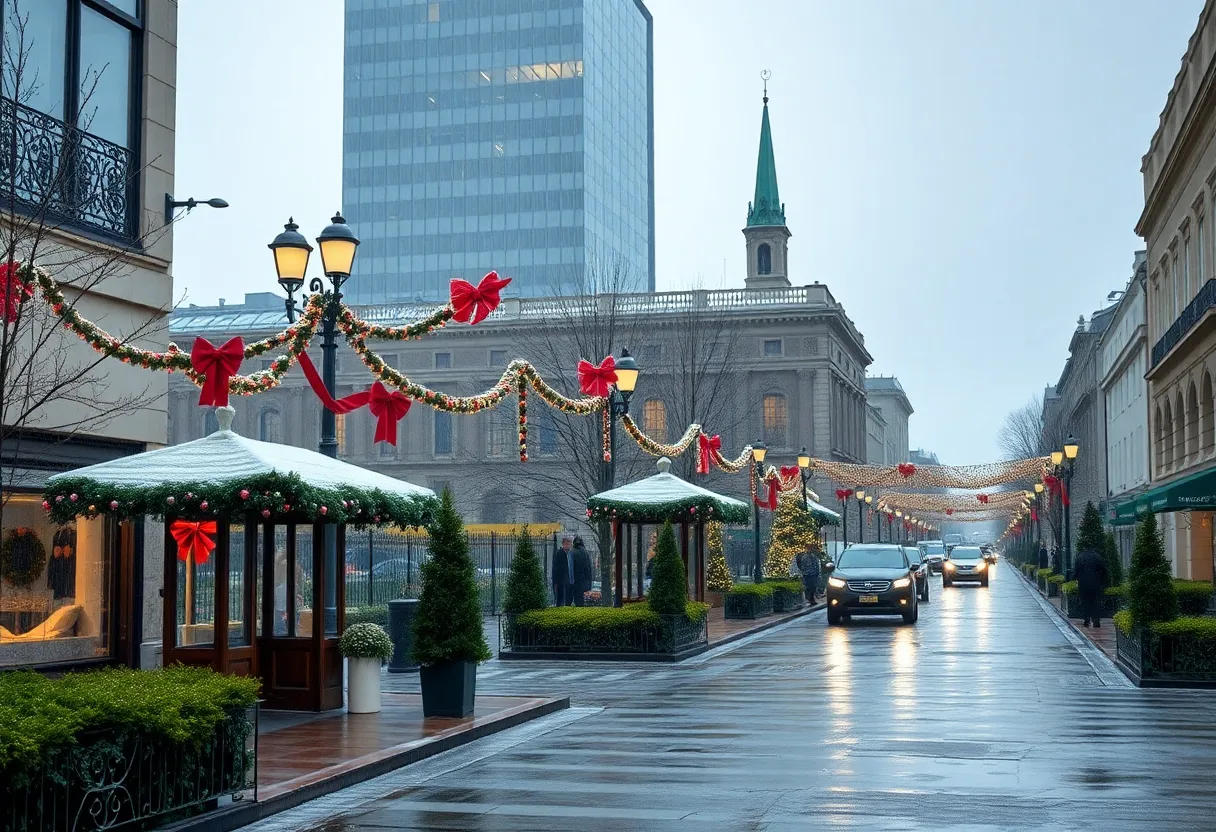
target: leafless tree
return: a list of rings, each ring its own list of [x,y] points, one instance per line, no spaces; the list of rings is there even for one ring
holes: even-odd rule
[[[122,148],[108,148],[87,132],[97,108],[89,102],[107,67],[85,67],[77,108],[62,121],[33,108],[43,85],[32,63],[33,35],[21,2],[6,4],[5,34],[0,61],[0,245],[4,264],[32,263],[45,269],[60,285],[68,307],[103,311],[107,304],[96,293],[122,294],[121,282],[132,272],[122,247],[84,240],[71,226],[72,218],[99,213],[108,199],[125,202],[139,176],[139,163],[121,164],[112,156]],[[13,487],[21,484],[19,458],[22,442],[37,437],[41,443],[60,443],[78,434],[96,432],[116,418],[156,402],[149,386],[122,394],[112,393],[108,375],[115,361],[93,351],[62,327],[62,317],[38,297],[28,298],[22,285],[10,279],[0,289],[0,309],[16,309],[0,330],[0,492],[0,513]],[[123,340],[164,346],[167,309],[150,309],[111,334]],[[145,247],[155,243],[156,233],[143,237]]]
[[[1025,404],[1007,414],[999,430],[997,438],[998,445],[1004,458],[1010,460],[1025,459],[1041,455],[1045,446],[1043,399],[1035,395]]]

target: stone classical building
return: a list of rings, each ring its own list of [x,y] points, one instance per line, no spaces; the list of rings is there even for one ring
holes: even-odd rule
[[[1210,81],[1216,59],[1216,2],[1209,0],[1204,6],[1142,163],[1145,205],[1135,229],[1147,244],[1147,292],[1149,431],[1152,488],[1136,503],[1141,510],[1165,513],[1162,524],[1178,577],[1210,580],[1213,576],[1213,512],[1216,508],[1216,432],[1213,378],[1216,374],[1216,281],[1213,277],[1216,260],[1212,226],[1216,215],[1216,93]]]
[[[0,204],[7,213],[0,224],[0,246],[19,260],[41,265],[59,282],[78,311],[114,335],[160,351],[167,343],[167,311],[172,305],[172,232],[165,219],[166,195],[174,193],[174,156],[177,1],[95,2],[88,0],[30,0],[3,4],[4,80],[0,111],[0,138],[16,157],[0,171]],[[75,335],[64,332],[55,316],[42,316],[41,300],[30,300],[15,323],[7,324],[10,340],[41,343],[33,354],[5,354],[6,382],[0,446],[0,535],[27,550],[42,549],[47,559],[34,575],[6,573],[0,584],[0,668],[15,665],[141,664],[154,662],[153,645],[160,638],[161,526],[93,518],[62,525],[50,524],[41,506],[41,492],[50,474],[143,451],[167,442],[167,376],[101,357]],[[18,390],[38,391],[27,399]]]
[[[1149,448],[1148,387],[1144,379],[1149,357],[1145,321],[1145,285],[1147,281],[1146,252],[1136,252],[1132,278],[1119,296],[1109,326],[1099,341],[1100,363],[1099,372],[1104,404],[1107,465],[1106,491],[1103,513],[1107,522],[1113,525],[1124,561],[1130,565],[1136,515],[1132,501],[1147,488],[1149,481]],[[1128,506],[1121,514],[1120,506]]]
[[[878,411],[884,423],[884,429],[880,454],[876,452],[868,461],[888,465],[899,464],[909,460],[909,420],[914,410],[897,377],[866,377],[865,386],[868,403]]]
[[[746,444],[762,438],[773,464],[793,464],[801,446],[822,458],[862,463],[867,458],[865,368],[872,362],[861,334],[823,282],[792,287],[785,271],[787,231],[779,201],[766,104],[756,191],[745,232],[749,262],[746,288],[583,297],[508,298],[477,327],[452,324],[420,340],[370,343],[370,348],[417,383],[459,396],[490,389],[513,358],[528,358],[565,394],[577,393],[574,366],[579,358],[601,359],[582,351],[630,349],[642,368],[630,413],[656,441],[674,442],[692,420],[721,437],[724,453],[733,456]],[[339,420],[340,457],[436,489],[453,485],[461,511],[469,522],[558,521],[578,529],[585,519],[584,502],[599,466],[599,417],[555,415],[535,394],[529,400],[529,463],[519,463],[514,395],[499,409],[466,416],[454,415],[416,403],[401,424],[399,445],[373,444],[373,423],[364,409]],[[293,370],[280,388],[237,402],[236,430],[261,439],[312,447],[318,443],[320,404],[298,370]],[[184,345],[201,335],[217,343],[236,335],[251,339],[286,327],[281,297],[251,293],[240,306],[177,309],[170,324],[175,341]],[[199,391],[186,379],[174,375],[169,404],[172,442],[192,440],[215,428],[212,413],[196,406]],[[373,378],[357,355],[341,344],[338,367],[339,395],[367,388]],[[381,324],[402,324],[433,312],[435,305],[359,306],[359,315]],[[632,440],[618,432],[617,482],[651,471],[652,459],[640,459]],[[715,472],[709,486],[744,499],[748,496],[747,477]],[[694,454],[688,453],[677,469],[689,475]],[[772,240],[766,256],[756,234]],[[243,371],[261,369],[263,361],[253,361]]]

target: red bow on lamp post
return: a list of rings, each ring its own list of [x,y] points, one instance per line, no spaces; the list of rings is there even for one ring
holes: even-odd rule
[[[397,442],[399,420],[407,414],[411,405],[409,398],[399,391],[390,392],[381,382],[376,381],[370,391],[368,407],[372,415],[377,421],[373,442],[387,442],[395,446]]]
[[[175,520],[169,528],[178,548],[178,559],[184,561],[192,560],[196,564],[206,563],[215,547],[215,542],[211,535],[216,535],[217,527],[216,521],[197,521]]]
[[[0,266],[0,292],[3,292],[3,319],[5,323],[13,323],[17,319],[21,305],[34,295],[34,289],[30,284],[19,277],[20,264],[11,261]]]
[[[775,511],[778,506],[779,495],[781,489],[778,480],[774,477],[770,477],[767,481],[768,490],[766,498],[762,500],[757,491],[757,495],[754,499],[754,504],[759,507],[766,507],[771,511]]]
[[[720,451],[722,442],[719,435],[715,435],[709,438],[702,433],[699,437],[699,455],[697,467],[697,473],[702,474],[708,474],[710,470],[710,466],[712,455]]]
[[[475,325],[485,319],[500,304],[500,292],[511,282],[510,278],[499,278],[497,272],[491,271],[484,276],[476,287],[462,279],[451,279],[450,284],[450,302],[453,312],[452,316],[454,321]]]
[[[244,347],[242,337],[233,337],[221,347],[217,348],[205,338],[197,337],[191,351],[191,362],[196,372],[204,376],[198,404],[202,406],[227,406],[229,402],[229,378],[237,372],[244,357]]]
[[[609,396],[610,386],[617,382],[617,376],[614,357],[609,355],[597,366],[586,360],[580,360],[577,365],[577,373],[581,392],[586,395],[603,398]]]
[[[835,493],[838,501],[843,503],[851,497],[854,493],[854,491],[850,489],[837,489]]]

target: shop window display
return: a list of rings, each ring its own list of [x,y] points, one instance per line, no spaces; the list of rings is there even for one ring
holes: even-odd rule
[[[31,495],[9,494],[4,505],[0,538],[0,667],[5,666],[86,660],[110,654],[109,635],[110,573],[105,551],[105,519],[80,519],[62,526],[49,521],[41,505],[41,498]]]

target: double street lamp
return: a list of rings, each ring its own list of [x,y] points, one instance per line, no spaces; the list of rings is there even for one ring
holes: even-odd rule
[[[855,495],[858,505],[858,543],[864,543],[864,508],[866,499],[865,490],[856,490]]]
[[[753,474],[756,483],[757,499],[753,499],[754,533],[754,551],[753,582],[758,583],[763,582],[763,566],[760,539],[761,532],[760,527],[759,489],[763,482],[763,463],[766,456],[767,449],[764,441],[758,441],[752,445],[752,455],[754,466]]]
[[[1075,460],[1079,452],[1079,442],[1070,434],[1066,440],[1063,449],[1063,456],[1068,463],[1063,469],[1063,488],[1062,492],[1064,531],[1064,561],[1063,566],[1066,577],[1071,578],[1072,568],[1072,547],[1070,521],[1071,485],[1073,476]],[[1056,454],[1052,453],[1054,463]]]
[[[322,270],[332,286],[332,293],[326,294],[322,320],[323,384],[332,398],[336,392],[337,319],[341,309],[341,288],[350,277],[359,240],[338,212],[316,239],[321,254]],[[302,289],[310,256],[313,248],[299,231],[299,226],[290,220],[268,246],[273,253],[278,282],[288,295],[285,302],[288,323],[294,323],[296,310],[295,293]],[[336,587],[337,575],[337,530],[334,524],[324,524],[325,575],[325,632],[336,631],[337,621]],[[319,453],[337,459],[338,449],[335,413],[324,407],[321,414],[321,435]],[[314,277],[308,289],[313,293],[324,293],[324,280]]]

